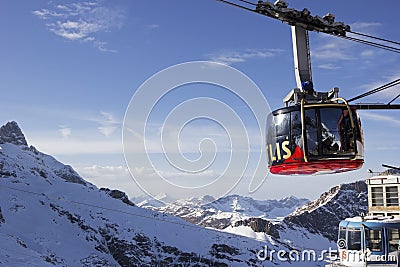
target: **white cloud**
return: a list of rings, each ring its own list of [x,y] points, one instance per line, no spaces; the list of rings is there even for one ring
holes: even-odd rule
[[[329,64],[321,64],[317,66],[322,69],[333,70],[340,69],[340,67],[334,64],[333,64],[327,63]]]
[[[42,19],[47,19],[57,17],[63,17],[63,14],[53,11],[46,9],[40,9],[42,10],[37,10],[32,12],[33,14]]]
[[[61,135],[63,138],[67,138],[71,135],[72,131],[73,130],[69,127],[65,126],[59,126],[59,131]]]
[[[223,63],[229,65],[231,65],[235,63],[244,62],[251,59],[260,59],[272,57],[281,52],[283,51],[279,49],[244,49],[246,50],[238,51],[225,51],[220,53],[216,53],[207,55],[212,61]]]
[[[369,50],[365,50],[361,51],[360,56],[363,57],[371,57],[375,55],[375,51],[368,49]]]
[[[373,22],[357,22],[350,25],[352,31],[357,32],[359,31],[365,33],[367,32],[370,33],[376,28],[382,25],[381,23]]]
[[[145,26],[147,27],[145,28],[152,29],[156,29],[160,27],[158,24],[149,24]]]
[[[116,120],[112,114],[107,112],[102,111],[100,112],[102,117],[102,118],[96,121],[102,126],[97,127],[100,132],[101,133],[107,137],[114,133],[117,128],[117,124],[118,125],[121,123],[117,120]]]
[[[113,133],[114,133],[117,128],[118,127],[112,126],[101,126],[97,128],[99,129],[98,130],[104,135],[108,137],[109,136]]]
[[[90,165],[92,166],[87,166],[79,168],[79,172],[83,175],[89,177],[119,177],[129,175],[129,173],[127,167],[121,165],[115,166],[110,166]]]
[[[317,44],[316,46],[313,45],[311,50],[312,56],[318,59],[327,61],[352,60],[357,60],[360,59],[354,55],[358,55],[365,58],[370,58],[374,56],[376,52],[370,49],[361,50],[359,49],[355,51],[356,43],[327,35],[318,35]],[[350,25],[352,31],[365,33],[369,34],[374,35],[374,29],[382,25],[380,23],[370,22],[358,22]],[[356,38],[366,39],[367,38],[347,32],[347,36],[351,37]]]
[[[352,60],[356,58],[352,55],[352,54],[349,48],[351,46],[350,42],[341,39],[337,39],[336,37],[327,36],[329,37],[324,37],[324,44],[318,46],[313,49],[311,49],[311,55],[317,59],[324,60],[332,60],[336,61],[341,60]]]
[[[390,125],[399,127],[400,125],[400,120],[397,118],[391,116],[373,113],[371,112],[363,112],[362,114],[362,118],[365,119],[376,121],[380,123],[389,123]]]
[[[53,6],[49,9],[44,9],[33,11],[33,14],[39,18],[46,21],[46,25],[50,31],[59,36],[68,40],[73,41],[91,42],[93,46],[101,51],[110,52],[116,52],[115,50],[107,48],[107,42],[96,38],[98,33],[105,32],[109,32],[113,29],[122,27],[124,18],[124,12],[120,9],[102,6],[97,2],[80,2],[70,4]]]
[[[398,85],[397,85],[372,95],[371,96],[374,100],[374,102],[381,101],[385,102],[386,103],[390,101],[397,96],[400,92],[400,86]],[[400,78],[400,73],[395,73],[397,74],[390,75],[383,77],[379,80],[364,84],[359,87],[363,89],[364,92],[366,92],[382,86]]]

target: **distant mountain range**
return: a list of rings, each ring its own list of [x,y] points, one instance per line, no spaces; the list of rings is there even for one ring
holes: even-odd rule
[[[215,200],[208,196],[198,199],[180,200],[169,205],[150,199],[129,199],[124,192],[98,187],[86,181],[70,167],[28,145],[21,130],[15,122],[10,122],[0,128],[0,266],[272,266],[320,266],[322,262],[288,262],[274,258],[258,259],[258,252],[266,246],[271,250],[312,249],[334,247],[338,224],[341,219],[357,215],[366,210],[366,188],[363,182],[341,185],[333,188],[314,201],[290,197],[279,200],[268,200],[262,201],[234,195]]]
[[[201,198],[192,198],[180,200],[171,203],[165,204],[159,200],[148,197],[141,197],[132,199],[138,206],[151,209],[176,216],[180,217],[189,222],[207,227],[219,229],[223,229],[239,220],[246,219],[253,217],[257,217],[267,219],[282,219],[297,209],[310,201],[307,199],[299,199],[293,196],[287,197],[280,200],[256,200],[252,198],[238,195],[230,195],[214,200],[212,196],[205,196]]]

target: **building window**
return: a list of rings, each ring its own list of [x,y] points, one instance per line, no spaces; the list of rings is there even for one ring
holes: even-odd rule
[[[373,206],[384,206],[383,197],[383,187],[371,187],[372,207]]]
[[[398,187],[396,186],[387,186],[386,189],[386,205],[389,206],[397,206],[399,205],[398,196]]]

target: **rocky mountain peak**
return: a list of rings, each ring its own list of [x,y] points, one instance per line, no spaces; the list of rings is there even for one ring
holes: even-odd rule
[[[25,137],[17,123],[15,121],[11,121],[0,127],[0,144],[9,143],[16,145],[27,145],[27,143]]]
[[[312,233],[319,234],[333,241],[337,239],[338,226],[341,220],[356,216],[360,216],[361,213],[368,213],[368,199],[367,186],[364,180],[354,182],[333,187],[328,191],[324,193],[317,199],[308,203],[291,214],[284,218],[284,222],[288,225],[292,227],[296,225],[307,229]]]

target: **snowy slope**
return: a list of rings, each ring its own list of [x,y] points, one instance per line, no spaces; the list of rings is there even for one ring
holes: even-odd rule
[[[116,190],[100,189],[84,180],[70,167],[62,164],[52,157],[26,145],[17,123],[7,124],[7,131],[0,130],[0,224],[0,266],[220,266],[269,266],[273,265],[286,266],[319,266],[308,263],[279,261],[275,258],[261,261],[257,257],[257,252],[265,246],[276,251],[289,249],[286,243],[281,242],[264,233],[258,233],[256,239],[210,229],[191,224],[174,216],[138,207],[128,200],[124,193]],[[319,236],[316,245],[325,245],[328,240]]]

